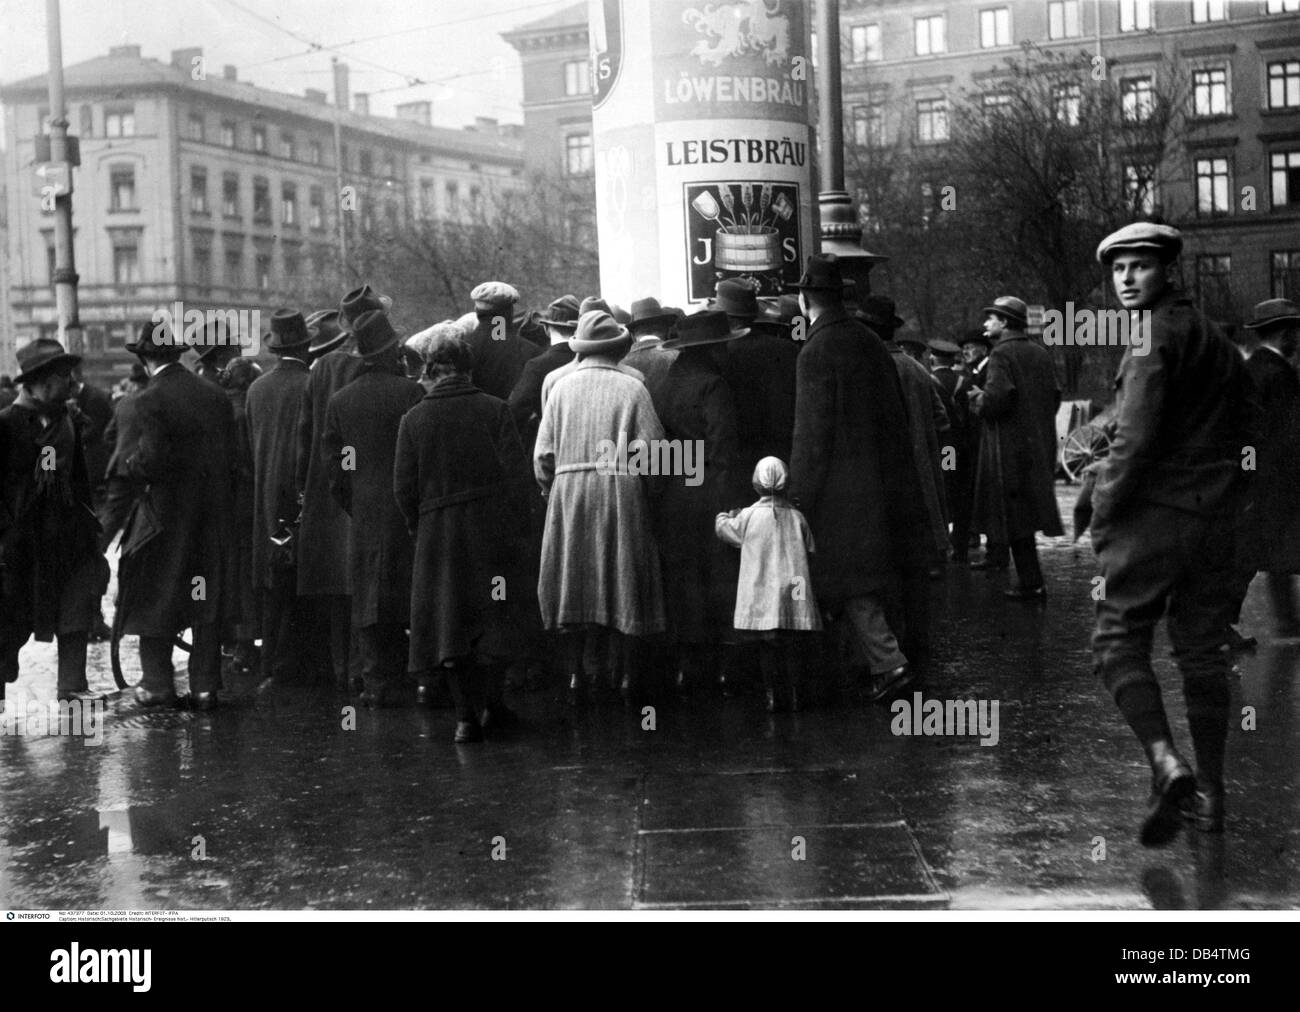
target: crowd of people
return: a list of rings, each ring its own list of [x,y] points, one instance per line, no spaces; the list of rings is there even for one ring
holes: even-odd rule
[[[889,297],[857,294],[834,256],[812,256],[793,294],[762,300],[744,279],[722,280],[710,305],[689,315],[646,296],[624,309],[567,294],[530,315],[511,284],[487,281],[470,293],[474,311],[407,337],[394,328],[390,300],[367,285],[344,296],[337,310],[276,310],[262,347],[276,362],[265,373],[216,329],[206,331],[192,371],[182,363],[187,347],[145,323],[127,346],[141,367],[116,404],[76,379],[77,357],[47,338],[21,348],[14,403],[0,412],[4,620],[0,621],[0,690],[18,676],[18,649],[32,636],[58,639],[58,697],[84,695],[87,639],[104,633],[98,606],[109,578],[105,554],[121,536],[115,632],[139,637],[142,706],[178,706],[171,661],[178,632],[191,629],[188,706],[211,710],[232,668],[285,683],[326,678],[370,707],[451,699],[459,744],[518,723],[505,690],[553,685],[576,707],[617,692],[629,699],[761,686],[769,710],[797,709],[846,685],[875,703],[906,693],[926,667],[930,643],[929,585],[953,565],[1016,573],[1006,597],[1039,606],[1047,597],[1035,536],[1063,534],[1054,487],[1060,393],[1049,351],[1027,333],[1027,304],[1012,295],[990,300],[980,329],[930,342],[908,331]],[[1300,312],[1265,303],[1253,324],[1263,340],[1249,366],[1167,281],[1182,242],[1173,228],[1142,222],[1114,234],[1097,251],[1125,308],[1154,310],[1153,353],[1123,357],[1112,453],[1090,472],[1075,514],[1076,533],[1091,524],[1106,589],[1097,604],[1096,667],[1151,759],[1154,786],[1143,841],[1164,842],[1182,817],[1221,827],[1227,681],[1225,639],[1255,568],[1296,569],[1257,540],[1250,565],[1220,530],[1243,513],[1242,445],[1259,446],[1259,471],[1284,471],[1283,438],[1250,435],[1250,372],[1271,392],[1275,428],[1291,425],[1300,391],[1293,362]],[[1150,663],[1152,629],[1166,611],[1184,682],[1199,773],[1177,755]],[[1294,485],[1274,480],[1253,510],[1293,517]],[[1268,582],[1283,626],[1300,629],[1288,576]]]

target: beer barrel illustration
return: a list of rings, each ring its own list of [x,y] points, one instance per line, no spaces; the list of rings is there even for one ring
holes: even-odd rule
[[[783,264],[778,229],[767,226],[736,226],[722,228],[717,231],[715,265],[718,270],[748,274],[754,274],[780,270]]]

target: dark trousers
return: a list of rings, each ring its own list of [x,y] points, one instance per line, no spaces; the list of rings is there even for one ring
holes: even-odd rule
[[[297,593],[296,572],[291,569],[277,569],[272,572],[270,586],[260,589],[263,676],[275,679],[291,679],[300,675],[306,646],[304,623],[306,618]]]
[[[399,685],[406,671],[409,646],[404,625],[398,623],[382,623],[359,628],[357,634],[362,674],[367,692],[376,693],[391,689]]]
[[[1219,517],[1197,516],[1156,504],[1136,503],[1126,510],[1119,522],[1093,531],[1105,596],[1096,605],[1096,625],[1092,642],[1096,669],[1143,745],[1172,736],[1151,661],[1154,628],[1166,615],[1169,637],[1180,670],[1200,776],[1211,785],[1220,782],[1227,730],[1229,657],[1222,649],[1232,611],[1239,604],[1233,592],[1234,548],[1229,510]]]
[[[343,595],[315,595],[301,599],[301,606],[308,616],[307,622],[310,632],[312,663],[313,669],[332,673],[336,687],[347,688],[349,672],[359,669],[359,664],[354,664],[352,654],[360,645],[353,642],[351,620],[351,597]]]
[[[216,692],[221,688],[221,629],[216,623],[195,626],[192,631],[193,635],[188,665],[191,693]],[[175,691],[172,658],[174,637],[140,636],[140,655],[142,670],[141,687],[154,694],[166,695]]]
[[[1035,538],[1031,537],[1027,539],[1017,539],[1010,542],[1009,551],[1016,568],[1017,575],[1020,586],[1028,588],[1035,588],[1043,585],[1044,581],[1038,557]]]

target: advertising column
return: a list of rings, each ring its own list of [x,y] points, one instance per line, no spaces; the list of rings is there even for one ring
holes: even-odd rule
[[[680,0],[591,0],[594,94],[594,143],[602,296],[623,306],[647,294],[691,311],[713,297],[719,280],[745,277],[763,296],[775,296],[797,281],[806,257],[815,251],[809,3],[805,0],[748,0],[709,4]]]

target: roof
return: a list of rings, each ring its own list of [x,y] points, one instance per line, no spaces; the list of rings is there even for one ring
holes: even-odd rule
[[[187,71],[155,59],[123,55],[101,56],[67,67],[64,72],[65,90],[70,96],[77,91],[109,92],[118,90],[175,88],[333,123],[336,113],[335,107],[311,99],[213,75],[195,81]],[[522,143],[519,139],[433,126],[396,118],[363,115],[347,109],[339,114],[341,126],[456,154],[511,161],[522,159]],[[0,86],[0,99],[43,98],[47,92],[46,75],[42,74]]]
[[[559,30],[580,28],[585,30],[588,26],[588,4],[584,2],[574,4],[550,15],[522,25],[502,34],[506,37]]]

